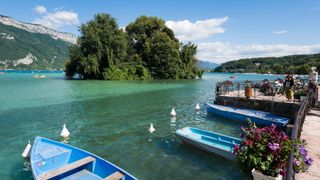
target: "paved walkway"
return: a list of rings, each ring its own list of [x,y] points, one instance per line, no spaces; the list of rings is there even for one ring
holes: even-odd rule
[[[296,179],[299,180],[320,180],[320,110],[319,108],[317,109],[312,109],[307,115],[303,126],[303,130],[301,133],[301,139],[305,139],[307,143],[307,149],[309,153],[309,154],[313,160],[311,167],[310,167],[308,172],[304,173],[296,174]]]

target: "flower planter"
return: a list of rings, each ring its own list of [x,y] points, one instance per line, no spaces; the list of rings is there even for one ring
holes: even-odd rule
[[[253,91],[252,87],[245,87],[245,95],[247,99],[248,99],[253,96]]]
[[[305,98],[307,96],[300,96],[300,102],[302,102]]]
[[[261,173],[254,169],[252,171],[252,175],[254,180],[282,180],[283,178],[283,176],[279,174],[277,177],[268,176]]]

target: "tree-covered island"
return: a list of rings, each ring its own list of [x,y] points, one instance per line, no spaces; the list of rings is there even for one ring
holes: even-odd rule
[[[87,23],[81,25],[79,29],[81,34],[76,45],[72,45],[69,50],[70,54],[65,66],[66,78],[72,78],[75,74],[79,74],[84,79],[122,80],[166,79],[192,79],[197,77],[201,77],[204,71],[200,69],[196,66],[197,59],[195,57],[197,50],[197,46],[191,43],[183,44],[176,38],[172,30],[166,26],[164,21],[156,17],[141,16],[127,26],[125,30],[120,28],[114,18],[108,14],[96,14],[94,18]]]

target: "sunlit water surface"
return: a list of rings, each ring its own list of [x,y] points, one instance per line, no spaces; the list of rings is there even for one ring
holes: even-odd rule
[[[66,123],[71,135],[68,143],[96,154],[112,162],[140,179],[242,179],[243,176],[234,162],[188,147],[180,143],[173,133],[178,129],[187,126],[191,126],[239,137],[240,131],[239,127],[244,124],[205,114],[207,112],[203,109],[197,114],[194,109],[197,102],[203,108],[204,103],[210,101],[214,98],[214,90],[216,82],[230,79],[231,74],[219,74],[213,73],[204,75],[203,79],[191,80],[119,81],[99,81],[63,80],[63,73],[54,73],[46,74],[47,78],[41,79],[35,79],[32,74],[10,74],[0,75],[0,179],[32,179],[32,173],[21,156],[28,140],[33,140],[35,136],[41,136],[61,141],[59,136],[63,123]],[[247,80],[276,79],[276,76],[241,74],[236,74],[236,80]],[[172,106],[177,110],[177,120],[169,118]],[[148,131],[151,122],[156,130],[152,135]]]

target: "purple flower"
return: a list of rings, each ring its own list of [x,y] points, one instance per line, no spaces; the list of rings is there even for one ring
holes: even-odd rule
[[[270,143],[269,141],[268,146],[272,151],[277,151],[279,148],[280,150],[280,148],[279,144],[275,143]]]
[[[301,146],[299,148],[299,154],[303,156],[304,157],[306,157],[308,154],[307,150]]]
[[[294,162],[296,166],[300,166],[300,164],[301,164],[299,160],[295,159]]]
[[[240,136],[242,138],[244,138],[245,136],[242,132]]]
[[[307,166],[310,166],[313,160],[310,158],[306,158],[305,162]]]

